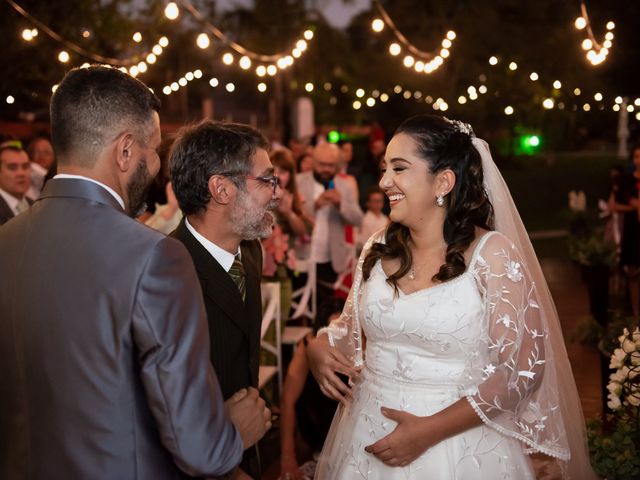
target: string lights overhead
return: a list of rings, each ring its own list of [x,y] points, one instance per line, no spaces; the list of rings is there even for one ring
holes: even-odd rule
[[[396,40],[389,45],[389,53],[393,56],[399,56],[404,53],[402,64],[407,68],[413,68],[416,72],[421,73],[429,74],[433,72],[443,65],[446,58],[450,57],[450,49],[456,37],[456,33],[452,30],[448,31],[446,35],[441,42],[441,46],[429,52],[419,49],[408,40],[396,26],[389,15],[378,0],[374,0],[374,4],[380,15],[380,18],[375,18],[371,23],[372,30],[376,33],[382,32],[386,27],[390,30]]]
[[[233,52],[225,52],[221,59],[223,63],[228,66],[236,63],[236,55],[239,56],[237,63],[243,71],[251,69],[254,63],[258,64],[255,69],[257,77],[264,77],[265,75],[274,76],[280,71],[292,66],[297,59],[307,50],[309,41],[313,39],[315,33],[309,29],[305,30],[300,38],[286,51],[274,54],[262,54],[249,49],[232,40],[218,28],[214,25],[188,0],[182,0],[178,2],[184,8],[215,37]],[[165,8],[165,16],[172,21],[180,16],[180,10],[176,2],[168,2]],[[207,33],[203,32],[196,37],[196,45],[203,50],[209,48],[211,41]]]
[[[152,51],[126,58],[116,58],[108,57],[92,52],[73,42],[63,37],[33,16],[13,0],[6,0],[9,5],[37,28],[24,29],[21,34],[22,39],[27,42],[32,42],[38,35],[39,29],[55,41],[63,45],[65,49],[59,52],[57,56],[58,60],[62,63],[67,63],[72,59],[67,49],[81,56],[99,63],[107,64],[113,66],[121,66],[134,68],[134,71],[146,71],[146,65],[141,67],[141,62],[154,63],[158,55],[162,53],[162,48],[169,44],[164,36],[152,49]],[[141,33],[137,32],[134,35],[134,41],[138,43],[142,38]],[[89,38],[91,34],[88,30],[83,30],[83,38]],[[139,40],[135,39],[139,36]],[[152,61],[148,61],[151,57]]]
[[[577,18],[574,23],[577,30],[585,30],[586,36],[581,45],[586,52],[586,57],[590,62],[594,66],[601,64],[606,58],[611,48],[614,37],[612,30],[616,29],[614,21],[608,21],[606,25],[607,32],[602,43],[597,41],[593,32],[584,0],[581,0],[581,16]]]

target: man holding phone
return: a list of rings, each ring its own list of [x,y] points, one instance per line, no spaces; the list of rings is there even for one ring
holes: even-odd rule
[[[354,246],[347,243],[345,236],[345,227],[349,225],[358,226],[362,222],[363,213],[358,203],[358,193],[356,184],[351,177],[337,175],[340,157],[340,150],[335,144],[322,143],[315,148],[313,154],[314,159],[313,170],[300,174],[296,178],[298,190],[302,197],[307,215],[316,220],[310,250],[305,257],[316,265],[317,291],[317,299],[318,305],[333,294],[332,286],[339,274],[349,268],[355,256]]]

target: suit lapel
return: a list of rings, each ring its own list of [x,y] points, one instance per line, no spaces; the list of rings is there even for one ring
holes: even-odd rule
[[[250,324],[247,320],[245,312],[245,306],[237,287],[229,275],[211,255],[195,238],[187,228],[183,219],[173,235],[183,243],[191,255],[199,278],[204,296],[222,309],[233,323],[237,325],[246,335],[250,335]]]
[[[10,219],[14,217],[14,213],[4,199],[0,195],[0,225],[1,225]]]

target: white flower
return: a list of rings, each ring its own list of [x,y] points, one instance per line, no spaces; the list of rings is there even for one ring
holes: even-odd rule
[[[502,315],[498,318],[498,322],[502,323],[505,327],[509,327],[509,326],[511,322],[510,316],[507,314],[503,315]]]
[[[621,348],[617,348],[611,357],[611,359],[609,367],[611,369],[616,369],[621,367],[624,365],[624,361],[626,357],[626,354]]]
[[[626,396],[626,400],[629,404],[637,407],[640,406],[640,391],[636,388],[632,393]]]
[[[621,385],[627,380],[629,374],[629,370],[626,366],[619,369],[615,372],[610,375],[610,380],[617,383]]]
[[[609,402],[608,400],[607,405],[610,409],[615,410],[621,407],[621,405],[620,398],[616,395],[612,393],[611,392],[608,396]]]
[[[496,367],[492,364],[488,364],[483,370],[483,372],[486,376],[490,376],[491,375],[496,371]]]
[[[630,354],[631,364],[634,366],[640,366],[640,351],[636,351]]]
[[[632,341],[627,337],[621,344],[622,350],[623,350],[627,353],[630,353],[636,351],[636,347],[634,342]]]
[[[611,381],[607,386],[607,390],[612,394],[619,396],[622,391],[622,385],[619,383],[615,381]]]
[[[522,280],[523,275],[521,270],[521,266],[518,262],[510,261],[505,265],[507,277],[514,282],[518,282]]]

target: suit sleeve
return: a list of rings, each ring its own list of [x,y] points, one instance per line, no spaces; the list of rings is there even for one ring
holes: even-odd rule
[[[209,477],[222,475],[236,467],[241,460],[243,449],[242,441],[236,429],[225,414],[223,400],[217,378],[209,359],[209,337],[201,291],[191,259],[182,245],[172,238],[164,238],[154,247],[140,280],[134,308],[133,327],[134,340],[139,352],[141,375],[151,411],[156,421],[162,443],[172,455],[179,468],[189,475]]]
[[[357,192],[350,182],[346,181],[342,181],[340,190],[341,198],[339,211],[343,221],[350,225],[359,226],[361,225],[364,214],[360,207],[358,198],[357,197]]]

